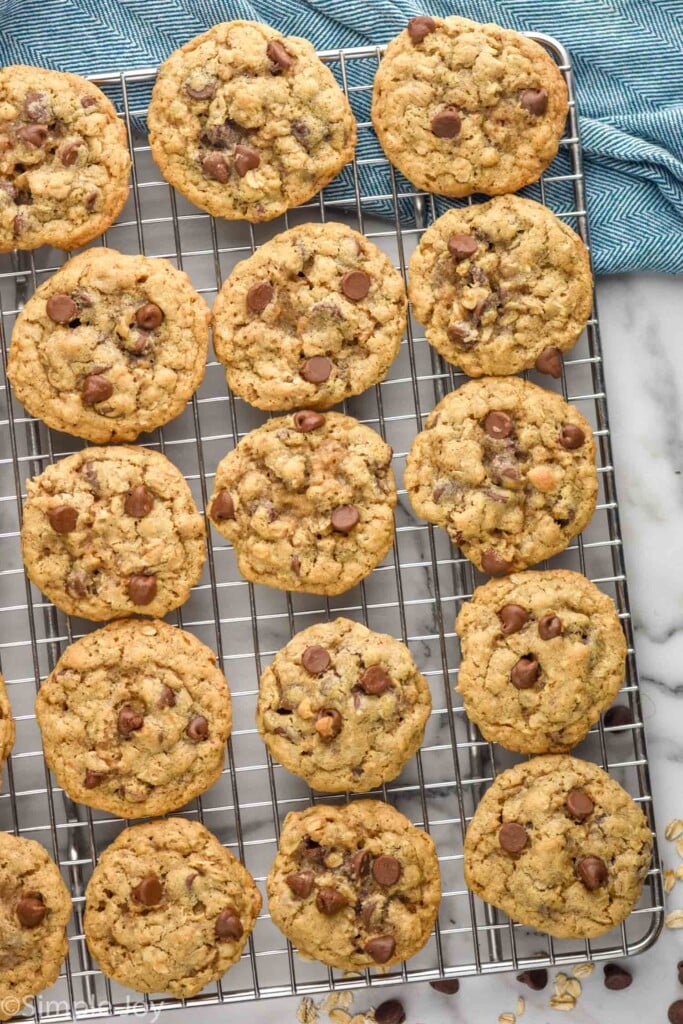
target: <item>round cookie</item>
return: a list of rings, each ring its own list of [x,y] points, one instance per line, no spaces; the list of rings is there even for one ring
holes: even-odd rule
[[[221,22],[173,53],[159,68],[148,115],[151,152],[163,176],[193,203],[215,216],[266,222],[314,196],[352,158],[356,140],[356,124],[350,106],[329,69],[319,60],[311,43],[302,38],[284,37],[267,25],[249,21]]]
[[[621,786],[596,765],[569,756],[547,755],[519,764],[499,775],[483,797],[468,828],[464,849],[465,881],[472,891],[517,921],[558,938],[590,938],[604,934],[624,920],[637,903],[652,857],[652,836],[643,813]]]
[[[177,817],[127,828],[102,854],[86,889],[84,930],[89,950],[107,976],[136,991],[165,993],[180,998],[194,996],[240,959],[261,907],[261,896],[249,872],[202,824]]]
[[[2,675],[0,673],[0,786],[2,781],[2,769],[11,752],[15,739],[15,724],[12,715],[11,707],[6,688]]]
[[[341,223],[299,225],[266,242],[253,256],[237,265],[223,285],[213,307],[214,345],[218,359],[226,365],[227,381],[232,391],[260,409],[277,410],[306,407],[324,409],[359,393],[383,379],[398,352],[406,321],[406,297],[402,278],[389,259],[371,241]]]
[[[0,68],[0,253],[15,249],[30,250],[46,244],[69,251],[97,237],[113,223],[126,202],[131,161],[128,150],[126,129],[108,98],[94,84],[74,74],[21,65]]]
[[[420,746],[431,709],[431,696],[427,682],[420,673],[407,646],[390,636],[376,633],[351,620],[340,618],[333,622],[317,624],[301,631],[282,649],[261,676],[256,715],[257,727],[272,756],[313,788],[325,792],[366,792],[394,779]]]
[[[23,308],[14,324],[7,371],[16,395],[29,412],[52,427],[97,443],[135,440],[141,432],[154,430],[180,414],[203,378],[208,349],[210,312],[203,299],[194,290],[188,277],[165,260],[125,255],[110,249],[93,248],[73,258],[38,289]]]
[[[513,751],[524,753],[566,752],[582,740],[605,709],[611,705],[623,681],[627,646],[617,612],[611,599],[580,573],[564,570],[518,573],[504,579],[492,580],[476,589],[471,600],[463,604],[455,628],[461,640],[462,660],[458,675],[458,687],[468,717],[478,726],[484,737]]]
[[[158,620],[127,619],[114,622],[76,641],[66,649],[40,689],[36,702],[36,715],[41,732],[46,761],[62,787],[74,801],[129,819],[166,814],[189,802],[216,782],[223,768],[225,749],[231,726],[231,705],[229,688],[212,651],[191,634]]]
[[[578,235],[541,204],[516,196],[504,196],[479,205],[449,210],[426,230],[410,260],[409,292],[416,319],[425,326],[427,339],[447,361],[457,364],[472,378],[487,374],[512,374],[532,366],[555,377],[561,376],[561,355],[576,343],[590,314],[592,303],[592,279],[588,251]]]
[[[483,25],[460,17],[434,18],[413,17],[405,30],[388,44],[375,78],[372,103],[372,121],[381,145],[391,162],[418,188],[450,196],[466,196],[478,191],[490,195],[513,192],[536,180],[555,157],[564,128],[568,107],[567,87],[556,64],[539,44],[517,33],[492,24]]]
[[[39,843],[0,831],[0,934],[3,940],[0,955],[0,1021],[10,1020],[24,1008],[28,999],[54,984],[57,979],[68,948],[66,929],[71,913],[71,899],[57,866]]]
[[[316,805],[302,812],[288,813],[281,832],[278,852],[267,879],[267,894],[272,921],[297,948],[300,955],[348,972],[373,967],[387,968],[414,955],[425,945],[434,926],[441,894],[439,866],[433,840],[392,807],[378,800],[359,800],[345,806]]]
[[[589,422],[560,396],[516,377],[493,377],[467,383],[444,398],[426,419],[424,430],[415,438],[407,459],[404,480],[415,514],[446,529],[454,542],[481,571],[499,576],[541,561],[565,549],[571,539],[585,527],[593,514],[597,492],[595,445]]]
[[[346,415],[305,410],[285,417],[273,418],[247,435],[218,465],[209,512],[213,524],[234,546],[240,571],[247,580],[286,590],[329,595],[342,594],[365,578],[387,553],[393,541],[393,509],[398,499],[391,464],[392,450],[375,431]]]
[[[205,553],[205,526],[182,474],[163,454],[141,447],[116,446],[107,448],[86,448],[47,467],[43,473],[28,481],[21,536],[23,557],[30,579],[61,611],[96,621],[123,617],[135,613],[160,616],[184,603],[201,574]]]

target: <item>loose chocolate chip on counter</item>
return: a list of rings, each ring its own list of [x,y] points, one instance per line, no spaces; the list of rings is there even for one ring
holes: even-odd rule
[[[458,261],[468,258],[477,250],[478,246],[476,239],[469,235],[465,234],[456,234],[451,236],[448,240],[447,246],[450,254]]]
[[[520,606],[515,604],[504,605],[499,611],[498,615],[501,625],[501,631],[506,636],[516,633],[524,627],[529,618],[528,612]]]
[[[316,719],[315,728],[323,742],[331,742],[338,736],[342,729],[343,723],[342,716],[338,710],[324,708],[319,711]]]
[[[336,889],[329,887],[323,887],[316,893],[316,907],[322,913],[328,916],[336,914],[348,904],[346,897]]]
[[[607,867],[603,860],[596,856],[589,856],[580,860],[577,865],[577,872],[582,882],[589,891],[593,891],[599,888],[605,884],[608,878],[608,872]]]
[[[93,789],[101,785],[105,777],[105,773],[93,771],[87,768],[83,783],[83,784],[86,789]]]
[[[606,727],[614,729],[617,731],[633,724],[634,720],[633,715],[629,707],[625,705],[617,704],[608,709],[603,718],[603,722]]]
[[[530,654],[519,659],[513,667],[510,674],[510,679],[514,687],[519,690],[531,688],[537,680],[540,674],[540,667],[539,663],[534,655]]]
[[[161,901],[163,897],[163,889],[160,880],[153,874],[142,879],[140,883],[132,889],[133,896],[136,900],[144,905],[149,907],[158,905]]]
[[[206,155],[202,158],[201,165],[202,171],[205,177],[218,181],[220,183],[226,183],[229,179],[229,169],[226,160],[220,153],[213,152]]]
[[[490,411],[486,417],[483,424],[484,431],[489,436],[495,439],[505,439],[511,435],[513,428],[513,420],[508,414],[502,411]]]
[[[16,906],[16,913],[21,925],[26,928],[32,929],[41,924],[45,917],[47,912],[47,908],[39,895],[27,895],[21,897]]]
[[[159,327],[166,317],[160,307],[154,303],[146,303],[137,309],[135,315],[135,319],[138,326],[147,331],[152,331]]]
[[[384,887],[389,887],[395,885],[401,877],[402,871],[402,867],[399,861],[392,856],[386,855],[380,855],[374,859],[372,866],[372,873],[375,880],[378,884]]]
[[[313,645],[306,648],[302,654],[301,661],[304,668],[310,673],[316,675],[327,671],[332,663],[330,655],[326,649],[318,645]]]
[[[313,410],[303,410],[294,414],[293,419],[295,429],[301,432],[309,432],[316,429],[325,423],[325,416]]]
[[[446,979],[430,982],[430,987],[443,994],[452,995],[459,992],[460,984],[459,980],[454,978],[455,979]]]
[[[211,99],[215,94],[216,88],[216,84],[213,80],[198,88],[193,87],[189,82],[185,82],[185,91],[188,96],[193,99]]]
[[[393,686],[393,680],[383,668],[377,664],[366,669],[360,677],[358,681],[358,685],[367,695],[379,695],[385,692]]]
[[[562,355],[560,350],[554,346],[547,346],[539,355],[535,362],[535,368],[541,373],[547,374],[556,379],[561,378],[562,362]]]
[[[383,964],[389,961],[394,954],[396,946],[395,939],[389,935],[382,935],[371,938],[364,946],[364,950],[376,963]]]
[[[360,850],[352,855],[347,862],[349,873],[352,877],[358,879],[364,877],[368,873],[370,866],[370,854],[368,850]]]
[[[266,51],[267,56],[279,70],[287,70],[293,65],[293,59],[282,43],[278,40],[270,40],[267,46]]]
[[[100,374],[94,373],[85,377],[81,393],[82,402],[86,405],[91,406],[107,400],[113,393],[114,388],[110,381]]]
[[[561,620],[557,616],[551,615],[546,615],[539,620],[538,629],[541,639],[546,640],[552,639],[561,635],[563,629]]]
[[[573,788],[569,793],[566,800],[566,807],[568,812],[571,817],[578,821],[582,821],[589,817],[593,812],[595,806],[593,801],[586,791],[578,788]]]
[[[457,110],[451,106],[445,107],[431,119],[431,130],[434,135],[441,138],[450,139],[454,138],[458,135],[461,125],[461,119]]]
[[[680,984],[683,984],[683,959],[677,963],[678,980]]]
[[[527,846],[528,840],[528,834],[523,826],[514,822],[506,822],[501,825],[498,833],[499,845],[506,852],[514,854],[519,853]]]
[[[577,449],[583,445],[585,438],[584,432],[579,427],[572,424],[564,424],[561,429],[558,441],[561,446],[568,450],[573,450]]]
[[[248,289],[246,300],[248,309],[253,312],[262,312],[270,303],[274,295],[274,288],[268,281],[257,282]]]
[[[302,378],[308,382],[316,384],[325,382],[329,377],[333,368],[331,361],[325,357],[319,356],[315,356],[306,360],[301,367],[300,374]]]
[[[374,1017],[376,1024],[404,1024],[406,1017],[402,1003],[398,1000],[392,999],[384,1002],[376,1008]]]
[[[136,712],[130,706],[126,705],[119,712],[117,722],[117,729],[120,735],[127,738],[133,732],[142,729],[144,723],[144,719],[142,715]]]
[[[671,1024],[683,1024],[683,999],[677,1000],[668,1007],[668,1019]]]
[[[46,311],[48,316],[53,322],[61,324],[66,324],[78,316],[79,310],[77,305],[69,295],[62,293],[53,294],[47,301],[46,306]]]
[[[314,874],[312,871],[299,871],[301,872],[292,873],[286,876],[285,880],[292,893],[303,900],[309,896],[313,888]]]
[[[341,287],[342,291],[346,297],[353,301],[359,301],[367,296],[370,288],[371,280],[370,276],[362,270],[353,270],[344,274],[341,280]]]
[[[150,491],[143,485],[136,485],[127,494],[124,504],[124,510],[127,515],[136,518],[143,518],[151,512],[154,504],[154,498]]]
[[[257,168],[260,164],[260,155],[255,149],[238,144],[235,148],[234,162],[236,171],[240,177],[244,177],[249,170]]]
[[[83,145],[82,141],[78,140],[71,140],[64,145],[59,151],[59,158],[64,166],[73,166],[76,162],[78,158],[79,152]]]
[[[435,30],[436,26],[436,22],[429,16],[418,16],[411,19],[408,23],[407,28],[411,41],[415,44],[422,42],[426,36]]]
[[[173,689],[164,683],[161,695],[158,702],[158,706],[162,708],[166,707],[170,708],[176,706],[176,698]]]
[[[539,968],[522,971],[517,977],[517,981],[526,985],[534,991],[540,991],[546,988],[548,981],[548,971],[544,968]]]
[[[72,532],[76,528],[77,520],[77,510],[71,506],[61,505],[48,510],[47,514],[52,528],[56,533],[65,534]]]
[[[529,89],[522,92],[520,98],[520,104],[527,112],[535,116],[543,115],[546,112],[548,103],[548,94],[546,89],[543,88],[539,89]]]
[[[486,549],[483,554],[481,562],[483,571],[493,576],[503,575],[511,570],[512,564],[510,561],[506,560],[497,552],[493,549]]]
[[[209,723],[205,717],[201,715],[196,715],[189,722],[186,729],[186,734],[191,741],[196,742],[201,742],[207,739],[209,735]]]
[[[348,534],[359,521],[360,515],[358,509],[352,505],[342,505],[333,509],[331,516],[331,522],[334,529],[338,532]]]
[[[155,575],[135,574],[129,577],[127,588],[128,595],[131,601],[135,604],[141,606],[147,605],[153,601],[157,593],[157,580]]]
[[[17,130],[16,134],[19,139],[36,148],[42,147],[46,141],[49,133],[48,126],[44,124],[35,124],[25,126]]]
[[[230,939],[237,940],[241,938],[243,934],[243,927],[239,917],[233,909],[225,909],[220,913],[216,919],[214,929],[216,937],[220,939]]]
[[[228,491],[224,489],[218,493],[211,506],[211,517],[217,521],[235,519],[235,514],[234,503],[232,497]]]
[[[606,988],[615,991],[623,990],[631,985],[633,979],[629,971],[617,964],[609,963],[603,967],[604,975],[604,984]]]

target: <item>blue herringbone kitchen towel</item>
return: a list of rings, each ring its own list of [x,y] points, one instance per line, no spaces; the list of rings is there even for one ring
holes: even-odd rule
[[[683,0],[315,0],[19,0],[0,0],[0,63],[30,63],[84,73],[155,65],[183,42],[217,22],[237,18],[265,20],[286,34],[306,35],[319,49],[385,42],[403,28],[408,18],[419,13],[456,14],[517,29],[541,31],[557,37],[569,50],[574,60],[596,270],[605,273],[629,270],[683,271]],[[377,195],[387,191],[379,179],[371,185]]]

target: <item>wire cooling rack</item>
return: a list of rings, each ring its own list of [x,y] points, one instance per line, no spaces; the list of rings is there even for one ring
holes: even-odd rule
[[[290,595],[249,584],[238,575],[233,550],[212,530],[204,576],[174,620],[215,649],[232,686],[234,727],[225,770],[217,785],[181,813],[204,822],[245,864],[263,890],[284,814],[320,799],[268,757],[255,729],[254,714],[259,672],[295,631],[342,613],[405,640],[431,685],[434,706],[421,751],[381,795],[433,835],[438,851],[444,888],[437,926],[422,952],[386,975],[374,971],[350,977],[298,957],[269,919],[266,904],[242,959],[220,981],[184,1005],[205,1005],[405,981],[418,981],[622,956],[643,951],[655,941],[662,924],[662,885],[657,852],[638,907],[620,928],[592,941],[556,941],[513,923],[469,893],[463,881],[462,849],[465,829],[486,786],[514,757],[481,739],[454,693],[460,654],[452,623],[462,603],[482,579],[441,532],[414,519],[401,482],[405,453],[434,403],[466,378],[437,357],[412,323],[388,379],[344,408],[379,431],[393,447],[399,491],[394,550],[362,585],[335,599]],[[82,444],[27,417],[8,390],[4,370],[14,316],[33,290],[64,261],[64,254],[45,249],[0,258],[0,288],[3,367],[0,397],[0,656],[17,722],[17,740],[0,797],[0,828],[40,840],[59,863],[74,900],[68,959],[57,984],[24,1010],[30,1020],[72,1020],[184,1004],[164,998],[138,996],[105,979],[88,955],[82,928],[84,889],[96,859],[123,827],[122,821],[71,803],[45,768],[33,707],[36,689],[66,645],[95,626],[62,616],[26,579],[20,557],[19,526],[26,478]],[[308,220],[343,219],[387,250],[402,273],[423,229],[442,208],[434,197],[418,192],[393,169],[376,147],[369,117],[371,88],[381,49],[364,48],[320,54],[349,96],[359,123],[358,159],[318,198],[268,226],[215,222],[172,191],[154,168],[142,129],[154,69],[93,78],[109,94],[127,125],[134,162],[130,199],[118,222],[100,242],[127,252],[166,257],[185,270],[210,302],[233,265],[282,228]],[[546,387],[558,387],[591,421],[598,444],[599,499],[593,522],[553,564],[582,571],[615,600],[630,645],[621,701],[631,706],[634,724],[618,731],[598,724],[576,753],[609,769],[642,806],[654,831],[649,773],[627,595],[596,312],[579,344],[565,360],[561,382],[529,375]],[[185,474],[200,508],[205,507],[217,461],[265,416],[228,393],[222,369],[212,356],[201,388],[184,413],[164,429],[139,441],[165,453]],[[539,184],[528,191],[589,239],[571,64],[565,49],[548,36],[535,36],[555,58],[569,86],[570,114],[558,157]]]

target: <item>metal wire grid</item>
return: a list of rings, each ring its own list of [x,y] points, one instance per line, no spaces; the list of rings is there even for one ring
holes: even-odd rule
[[[121,829],[122,821],[73,804],[55,784],[44,763],[33,707],[35,690],[67,644],[94,626],[62,615],[31,586],[21,564],[18,534],[25,479],[82,444],[27,417],[11,396],[4,375],[12,322],[25,299],[64,259],[63,253],[41,251],[0,258],[0,336],[3,358],[0,405],[0,655],[17,722],[17,740],[0,797],[0,827],[42,841],[59,864],[74,897],[69,956],[57,985],[27,1008],[27,1019],[58,1021],[121,1014],[135,1006],[164,1007],[207,1004],[499,971],[622,956],[643,951],[654,942],[662,925],[662,884],[657,851],[639,906],[621,927],[595,941],[557,941],[516,925],[467,891],[461,871],[464,831],[486,786],[516,758],[484,741],[468,721],[454,692],[460,654],[452,624],[459,607],[482,579],[442,533],[413,519],[400,481],[408,444],[437,400],[466,378],[439,359],[412,322],[387,381],[343,407],[379,431],[394,446],[399,495],[394,552],[357,588],[334,599],[285,594],[249,584],[238,575],[230,546],[212,533],[204,576],[173,620],[214,647],[232,685],[234,728],[222,780],[181,813],[204,822],[245,864],[262,887],[275,850],[284,814],[322,799],[270,760],[254,729],[253,715],[259,672],[291,635],[313,622],[343,614],[405,640],[432,687],[434,707],[421,751],[397,779],[379,793],[435,837],[442,872],[443,898],[436,930],[421,954],[387,974],[369,972],[351,977],[299,958],[270,921],[266,905],[240,963],[198,997],[186,1002],[132,994],[102,976],[88,954],[81,927],[85,885],[97,857]],[[100,242],[122,250],[166,257],[190,273],[196,288],[210,299],[234,263],[282,228],[307,220],[346,219],[388,252],[405,275],[408,257],[425,226],[438,214],[435,197],[417,192],[379,156],[359,156],[338,185],[279,221],[265,226],[219,223],[193,208],[163,182],[151,161],[146,139],[134,130],[146,113],[140,90],[153,83],[154,70],[93,77],[114,100],[127,125],[134,162],[130,200],[119,221]],[[560,390],[591,420],[598,443],[600,492],[594,521],[553,564],[578,569],[614,598],[630,644],[623,697],[633,711],[634,725],[621,730],[596,727],[577,752],[609,769],[641,804],[654,831],[649,772],[634,656],[596,311],[583,338],[564,363]],[[211,357],[203,385],[181,417],[141,442],[166,453],[183,471],[200,507],[205,507],[214,468],[227,449],[265,417],[227,392],[221,366]],[[589,239],[571,63],[565,49],[550,37],[535,35],[554,56],[569,86],[570,116],[559,156],[537,187],[528,191]],[[372,80],[382,49],[372,47],[321,53],[350,97],[359,122],[359,153],[372,134],[368,113]],[[388,190],[367,184],[377,168],[384,171]],[[380,222],[372,213],[390,204],[391,218]],[[400,223],[408,203],[414,214],[413,224]],[[344,802],[345,796],[324,796],[325,802]]]

